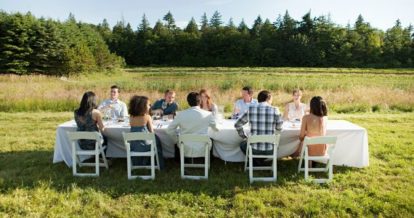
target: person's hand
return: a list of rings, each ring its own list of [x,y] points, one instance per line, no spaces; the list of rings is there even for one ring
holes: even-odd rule
[[[163,114],[163,110],[159,109],[155,109],[157,110],[152,110],[151,113],[153,115],[162,115]]]

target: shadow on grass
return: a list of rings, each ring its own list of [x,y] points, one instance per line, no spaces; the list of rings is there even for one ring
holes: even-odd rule
[[[164,193],[190,193],[195,195],[204,194],[215,196],[229,197],[234,196],[236,190],[251,190],[269,187],[282,187],[303,181],[303,173],[297,173],[298,160],[278,160],[278,179],[276,183],[263,183],[259,182],[251,185],[248,178],[248,173],[244,171],[244,163],[237,163],[225,162],[216,158],[211,158],[211,167],[209,173],[209,179],[204,181],[188,180],[182,180],[180,176],[180,164],[173,159],[166,159],[166,169],[161,172],[157,171],[155,180],[146,181],[138,179],[132,180],[127,180],[126,159],[113,159],[113,163],[109,169],[101,168],[101,173],[99,177],[76,177],[72,176],[72,169],[67,166],[64,162],[52,164],[53,151],[29,151],[0,153],[0,192],[6,192],[11,191],[17,188],[25,188],[29,189],[37,187],[41,183],[45,183],[60,192],[66,192],[75,186],[84,189],[91,189],[108,194],[114,198],[129,194],[152,194],[161,195]],[[355,169],[344,167],[335,167],[335,173],[342,173]],[[80,169],[94,170],[94,168],[84,167]]]

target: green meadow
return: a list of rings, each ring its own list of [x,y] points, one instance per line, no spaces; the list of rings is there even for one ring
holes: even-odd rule
[[[288,68],[131,68],[124,71],[104,74],[92,73],[87,75],[67,78],[49,77],[38,75],[27,76],[5,75],[0,76],[1,91],[0,96],[0,217],[173,217],[311,217],[414,217],[414,69],[392,70],[366,69]],[[204,88],[210,89],[215,103],[225,106],[227,114],[232,110],[232,103],[240,94],[241,86],[250,85],[256,90],[270,89],[274,96],[274,105],[283,109],[283,105],[290,100],[290,91],[294,88],[301,88],[304,92],[303,102],[308,102],[313,95],[322,95],[328,102],[330,119],[346,119],[367,129],[369,141],[370,166],[366,168],[334,167],[334,181],[328,184],[318,185],[304,181],[302,173],[297,173],[298,159],[282,159],[278,161],[278,181],[274,183],[259,183],[250,184],[242,163],[226,163],[213,157],[208,181],[181,180],[179,163],[167,158],[165,171],[157,172],[155,181],[127,180],[126,159],[115,159],[109,170],[102,169],[99,178],[85,178],[73,177],[71,169],[63,163],[52,164],[56,130],[58,125],[73,118],[72,110],[77,106],[83,92],[89,90],[95,91],[100,99],[108,97],[109,87],[114,84],[121,85],[121,98],[126,101],[134,94],[147,95],[153,100],[161,97],[165,89],[177,90],[177,98],[182,108],[186,108],[185,98],[186,93]]]

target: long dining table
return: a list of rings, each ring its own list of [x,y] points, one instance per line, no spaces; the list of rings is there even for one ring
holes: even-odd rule
[[[360,168],[369,166],[368,138],[366,129],[348,121],[342,120],[329,120],[327,126],[327,135],[337,136],[337,141],[335,151],[333,155],[333,164],[343,166],[356,167]],[[243,139],[238,134],[234,126],[235,120],[229,120],[223,119],[217,122],[218,131],[209,128],[208,135],[213,141],[213,155],[225,161],[232,162],[244,162],[245,156],[239,146]],[[129,123],[125,122],[108,121],[104,123],[106,128],[104,134],[108,140],[106,156],[116,158],[126,158],[125,146],[122,137],[122,132],[129,132],[130,128]],[[57,127],[53,163],[61,162],[65,162],[67,166],[72,167],[71,145],[67,135],[67,131],[76,131],[77,127],[75,121],[71,120],[61,124]],[[299,140],[300,124],[288,122],[284,122],[277,153],[279,158],[285,157],[292,154],[299,146]],[[169,158],[174,157],[175,145],[179,137],[167,134],[167,127],[171,121],[166,121],[158,120],[154,121],[155,133],[161,140],[164,157]],[[249,132],[248,126],[244,131]]]

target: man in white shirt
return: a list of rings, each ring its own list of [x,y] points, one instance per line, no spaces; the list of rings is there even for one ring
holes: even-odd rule
[[[98,107],[99,110],[104,111],[104,115],[106,111],[110,111],[110,116],[113,117],[123,119],[128,115],[128,112],[127,107],[125,103],[118,99],[119,95],[120,89],[118,86],[115,85],[111,86],[111,94],[110,92],[111,98],[107,99],[102,102],[101,103]]]
[[[191,106],[189,109],[179,112],[171,124],[168,125],[167,133],[172,136],[177,136],[177,128],[179,128],[179,134],[196,134],[207,135],[210,126],[213,130],[217,130],[215,120],[211,112],[204,110],[200,109],[201,98],[199,93],[195,92],[188,93],[187,100],[188,104]],[[192,144],[192,152],[197,153],[201,152],[204,153],[204,148],[200,145]]]
[[[233,114],[233,118],[237,119],[238,118],[248,111],[250,105],[257,105],[258,103],[256,99],[253,99],[253,90],[251,87],[247,86],[242,88],[242,98],[236,101],[234,107]]]

